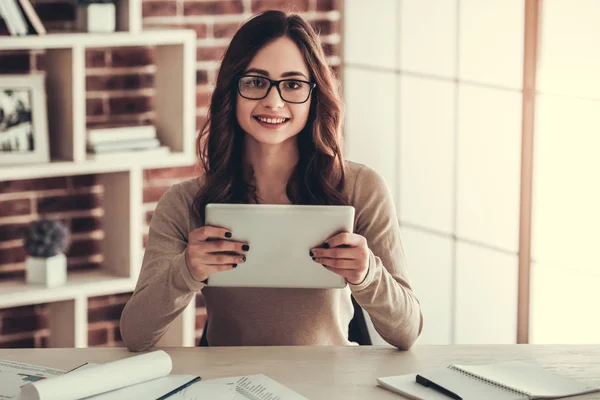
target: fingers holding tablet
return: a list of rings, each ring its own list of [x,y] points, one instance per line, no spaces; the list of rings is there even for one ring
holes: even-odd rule
[[[228,239],[232,237],[232,233],[228,230],[224,228],[206,225],[192,231],[189,236],[188,242],[197,241],[202,242],[206,241],[210,239],[222,239],[226,238]]]
[[[187,267],[194,278],[199,281],[204,281],[211,275],[217,272],[229,270],[246,261],[246,254],[249,248],[247,243],[230,240],[232,233],[223,228],[211,226],[204,226],[193,231],[189,235],[187,248],[185,254]]]
[[[341,233],[331,237],[324,243],[322,247],[311,249],[309,254],[315,262],[321,264],[327,269],[343,277],[351,284],[357,284],[363,281],[368,271],[369,255],[369,250],[366,239],[362,236],[354,233]]]

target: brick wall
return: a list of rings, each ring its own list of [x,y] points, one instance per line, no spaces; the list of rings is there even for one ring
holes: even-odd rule
[[[96,175],[63,177],[0,182],[0,281],[10,279],[24,279],[24,255],[21,238],[24,227],[41,214],[62,220],[68,224],[73,232],[73,242],[67,255],[69,270],[98,268],[104,258],[98,247],[103,234],[103,187],[97,183]],[[306,17],[319,30],[332,66],[337,70],[340,65],[340,14],[329,12],[341,9],[341,0],[232,0],[210,1],[186,0],[143,0],[143,27],[149,27],[194,29],[197,34],[197,127],[203,124],[220,59],[237,28],[252,14],[267,9],[293,10]],[[153,104],[154,88],[154,52],[152,48],[109,48],[89,50],[86,54],[87,126],[96,126],[119,121],[125,123],[152,123],[155,117]],[[0,347],[46,347],[48,335],[47,306],[42,304],[0,310]],[[122,308],[131,294],[122,294],[89,298],[89,323],[88,340],[90,346],[123,345],[117,327]],[[147,228],[158,200],[168,186],[197,174],[195,166],[148,170],[144,171],[143,208],[145,223],[144,246],[147,238]],[[38,0],[33,3],[48,31],[68,31],[73,29],[75,12],[71,0]],[[24,73],[44,70],[44,51],[28,52],[0,52],[0,74],[13,73]],[[203,299],[197,296],[196,336],[200,338],[206,317]],[[0,35],[9,33],[0,19]]]

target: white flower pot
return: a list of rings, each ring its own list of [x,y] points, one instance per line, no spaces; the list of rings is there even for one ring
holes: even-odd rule
[[[49,258],[40,258],[28,256],[26,260],[26,280],[28,284],[40,284],[49,287],[59,286],[65,284],[67,279],[67,257],[62,253]]]

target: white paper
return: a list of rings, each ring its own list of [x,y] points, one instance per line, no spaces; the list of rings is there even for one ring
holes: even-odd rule
[[[37,380],[45,378],[49,378],[62,375],[64,371],[56,369],[21,363],[8,360],[0,360],[0,400],[14,400],[18,399],[21,387]]]
[[[170,356],[165,352],[161,350],[95,366],[91,368],[81,368],[67,374],[35,382],[22,387],[20,396],[20,400],[76,400],[147,381],[167,376],[172,368],[172,362]]]
[[[194,384],[170,397],[169,400],[203,400],[207,399],[216,400],[309,400],[265,375],[261,374],[255,375],[230,377],[219,379],[203,381]]]
[[[186,384],[196,378],[196,375],[168,375],[170,376],[163,377],[149,381],[123,388],[86,398],[85,400],[112,400],[135,399],[155,399],[165,395],[173,390]]]
[[[84,400],[111,400],[134,399],[153,399],[158,398],[198,378],[198,375],[185,375],[180,374],[176,375],[170,375],[114,390],[85,398]],[[95,364],[89,363],[77,368],[80,370],[92,368],[101,364]]]

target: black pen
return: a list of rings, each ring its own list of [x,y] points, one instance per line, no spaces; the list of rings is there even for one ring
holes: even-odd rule
[[[462,400],[462,397],[449,390],[422,376],[417,374],[416,377],[416,382],[426,387],[429,387],[441,393],[448,396],[453,399],[460,400]]]
[[[180,391],[201,380],[201,376],[198,376],[185,384],[160,397],[155,400],[162,400],[166,399],[171,396]]]
[[[83,364],[73,368],[73,369],[70,370],[65,372],[65,374],[72,372],[88,364],[87,362]]]

